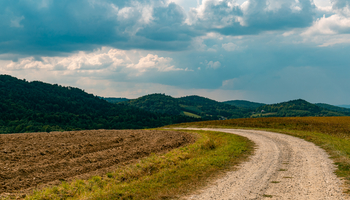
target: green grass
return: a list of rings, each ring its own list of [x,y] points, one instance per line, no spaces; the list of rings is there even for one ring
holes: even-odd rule
[[[78,180],[68,183],[64,182],[60,185],[35,192],[25,199],[36,199],[40,200],[53,199],[166,199],[175,198],[188,193],[205,185],[207,180],[220,175],[220,172],[230,169],[235,165],[246,159],[253,152],[253,144],[245,138],[227,133],[202,131],[188,131],[198,136],[197,141],[193,144],[173,150],[163,155],[152,155],[137,162],[129,165],[120,167],[114,172],[109,173],[102,177],[96,176],[88,180]]]
[[[192,112],[196,113],[200,114],[198,113],[202,113],[204,112],[197,107],[195,106],[184,105],[180,104],[180,107],[184,108]]]
[[[196,118],[201,118],[201,116],[188,112],[184,111],[183,112],[184,115]]]

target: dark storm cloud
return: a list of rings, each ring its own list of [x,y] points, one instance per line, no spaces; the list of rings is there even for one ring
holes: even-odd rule
[[[258,34],[264,31],[277,30],[285,30],[297,27],[305,27],[312,24],[315,7],[309,0],[301,0],[297,5],[300,10],[292,10],[294,0],[288,0],[282,1],[280,8],[273,10],[268,9],[269,3],[265,0],[250,0],[248,7],[244,10],[238,5],[232,6],[228,0],[218,2],[208,1],[204,6],[203,16],[198,18],[198,12],[193,10],[188,14],[193,18],[198,19],[190,25],[185,22],[187,16],[182,7],[173,3],[167,4],[165,0],[139,0],[135,1],[117,0],[33,0],[12,0],[10,1],[0,1],[0,54],[42,55],[51,56],[78,51],[89,51],[104,46],[108,46],[121,49],[169,50],[174,51],[187,49],[190,45],[193,38],[213,31],[225,35],[235,35]],[[149,8],[147,13],[144,8]],[[343,0],[338,0],[339,4]]]
[[[113,15],[112,7],[101,3],[95,3],[91,1],[77,0],[73,1],[67,0],[62,0],[58,1],[1,1],[0,10],[2,19],[0,37],[0,53],[10,52],[17,53],[26,53],[30,54],[46,51],[59,51],[68,52],[76,50],[86,50],[96,45],[104,45],[116,41],[126,40],[129,37],[121,32],[122,27],[118,27],[119,24]]]
[[[184,12],[182,8],[174,3],[170,3],[167,7],[159,7],[154,9],[154,13],[153,15],[154,19],[150,25],[141,30],[136,34],[139,36],[143,36],[150,39],[154,40],[165,41],[189,41],[193,37],[199,35],[199,33],[195,31],[189,26],[184,23],[186,17]]]
[[[77,0],[73,1],[69,0],[62,0],[32,1],[28,0],[22,1],[0,1],[0,16],[3,20],[0,20],[0,54],[9,53],[28,54],[26,55],[41,54],[50,55],[62,52],[70,52],[80,50],[91,50],[97,47],[104,46],[112,46],[118,48],[167,49],[167,44],[163,43],[156,45],[146,38],[158,41],[191,40],[188,34],[192,34],[189,28],[181,25],[184,19],[184,15],[177,5],[171,4],[167,7],[155,8],[155,20],[152,25],[143,29],[137,36],[133,36],[133,28],[136,29],[144,25],[138,24],[142,16],[142,10],[134,7],[149,3],[148,1],[140,1],[136,4],[129,1],[122,1],[118,0],[114,1],[107,0],[95,1]],[[127,7],[131,9],[126,18],[118,16],[118,12]],[[185,48],[188,44],[177,47],[170,43],[169,49]],[[167,23],[168,27],[163,26]],[[155,37],[151,36],[154,32]]]
[[[271,4],[266,0],[250,0],[244,11],[240,5],[232,6],[231,1],[225,0],[218,3],[210,0],[205,6],[203,14],[204,17],[198,17],[197,27],[205,27],[209,31],[214,31],[224,35],[251,35],[258,34],[264,31],[286,30],[290,29],[307,27],[311,25],[314,19],[316,8],[314,4],[309,0],[300,0],[298,4],[293,0],[277,1],[280,4],[278,8],[270,8]],[[192,15],[198,15],[197,11],[192,10]]]

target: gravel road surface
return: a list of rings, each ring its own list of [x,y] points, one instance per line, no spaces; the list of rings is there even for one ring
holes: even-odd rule
[[[325,151],[314,144],[298,138],[287,135],[270,132],[253,130],[223,129],[195,129],[198,130],[210,130],[231,133],[243,136],[253,141],[257,147],[254,154],[249,161],[240,165],[237,171],[228,172],[225,176],[203,190],[193,195],[185,198],[190,199],[222,200],[227,199],[237,200],[250,199],[291,199],[296,200],[329,199],[334,200],[343,199],[347,199],[342,192],[342,182],[334,175],[335,166]]]

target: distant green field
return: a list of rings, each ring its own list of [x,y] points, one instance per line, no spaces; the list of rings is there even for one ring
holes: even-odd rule
[[[183,112],[184,115],[196,118],[201,118],[201,116],[188,112],[184,111]]]
[[[185,105],[180,104],[180,107],[185,109],[193,113],[198,113],[198,114],[203,112],[203,111],[199,109],[195,106],[191,106]]]

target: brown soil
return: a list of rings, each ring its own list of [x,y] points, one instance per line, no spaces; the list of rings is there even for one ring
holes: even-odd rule
[[[89,131],[53,132],[49,133],[31,133],[0,135],[0,194],[9,193],[24,192],[39,186],[55,185],[63,181],[68,181],[77,178],[81,178],[85,179],[94,175],[102,175],[115,169],[119,166],[149,155],[152,153],[161,153],[194,142],[194,138],[187,133],[170,131],[142,130],[92,130]]]

